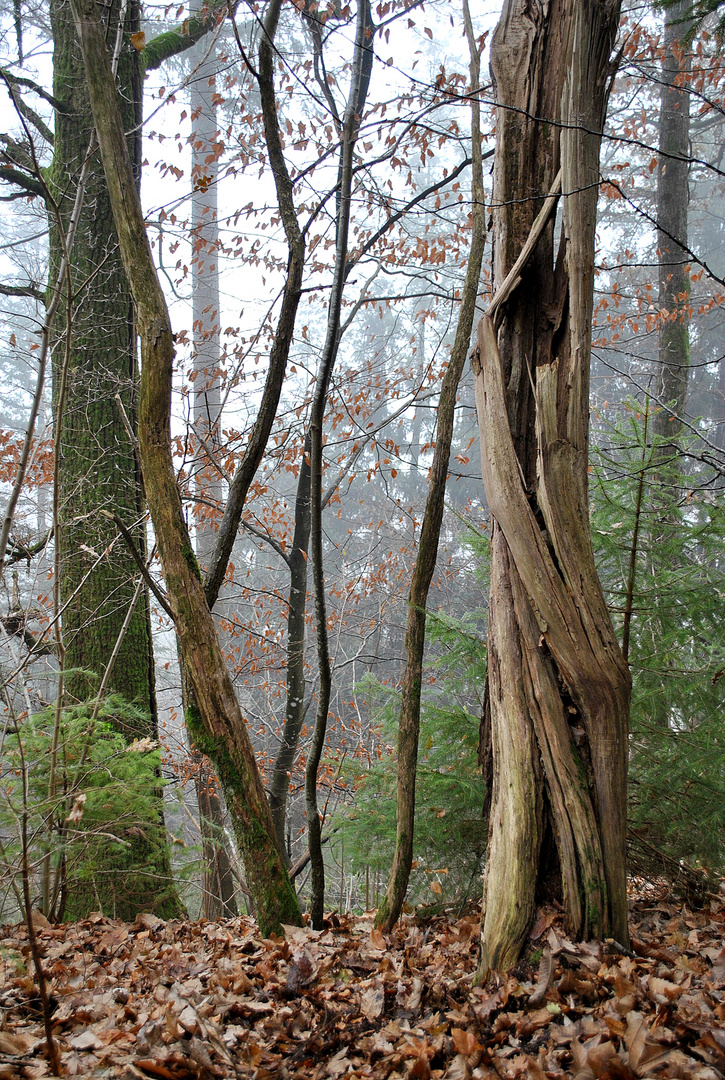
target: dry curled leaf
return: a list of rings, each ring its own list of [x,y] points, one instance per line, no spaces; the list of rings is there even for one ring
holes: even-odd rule
[[[541,959],[538,971],[536,988],[530,996],[528,1002],[528,1007],[533,1009],[538,1008],[544,1003],[547,993],[552,983],[554,972],[554,954],[549,944],[545,945]]]

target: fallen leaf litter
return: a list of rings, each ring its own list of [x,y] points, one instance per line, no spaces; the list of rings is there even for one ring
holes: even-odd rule
[[[560,916],[553,908],[540,912],[524,960],[510,973],[485,987],[473,987],[478,945],[478,918],[416,920],[409,917],[389,936],[372,929],[372,917],[331,917],[324,932],[288,927],[283,938],[262,940],[252,919],[241,918],[220,923],[165,921],[144,913],[129,925],[96,914],[81,923],[55,927],[38,923],[37,929],[53,997],[53,1023],[65,1075],[123,1080],[202,1080],[242,1076],[258,1080],[336,1080],[341,1077],[381,1080],[482,1080],[524,1077],[617,1080],[678,1077],[694,1080],[725,1079],[725,901],[713,898],[699,911],[666,900],[640,899],[632,905],[630,950],[610,942],[575,944],[566,938]],[[29,975],[27,930],[23,925],[4,929],[0,960],[0,1078],[31,1080],[49,1075],[36,990]]]

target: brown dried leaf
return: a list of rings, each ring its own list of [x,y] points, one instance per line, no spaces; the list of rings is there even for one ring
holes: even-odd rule
[[[37,1044],[39,1040],[30,1035],[19,1032],[0,1031],[0,1054],[12,1056],[23,1056],[31,1051]]]
[[[376,985],[364,991],[360,1000],[360,1010],[363,1016],[371,1021],[375,1020],[383,1014],[385,998],[384,987],[381,985]]]
[[[387,947],[385,937],[378,927],[373,927],[370,936],[370,943],[372,948],[376,950],[385,950]]]
[[[635,986],[619,969],[615,975],[614,984],[614,991],[616,999],[615,1006],[620,1015],[625,1016],[633,1010],[637,999],[637,994]]]
[[[471,1076],[471,1070],[468,1064],[466,1056],[460,1053],[451,1059],[445,1074],[445,1080],[470,1080]]]
[[[544,1003],[547,993],[552,983],[554,972],[554,955],[550,946],[546,945],[539,965],[536,988],[530,996],[528,1002],[528,1007],[533,1009],[538,1008]]]
[[[718,954],[713,963],[709,978],[710,985],[715,989],[719,989],[725,986],[725,947]]]
[[[456,1027],[451,1029],[450,1033],[455,1047],[459,1054],[470,1056],[483,1048],[473,1031],[461,1029]]]
[[[314,980],[314,965],[311,957],[306,949],[299,949],[294,952],[292,961],[289,966],[286,983],[287,994],[296,994],[300,987],[304,987]]]
[[[102,1049],[102,1044],[94,1032],[88,1029],[79,1034],[71,1037],[67,1040],[69,1046],[76,1050],[83,1051]]]

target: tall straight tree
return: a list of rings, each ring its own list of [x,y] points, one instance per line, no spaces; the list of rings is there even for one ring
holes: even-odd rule
[[[221,393],[220,291],[218,262],[219,232],[217,213],[218,157],[219,134],[215,101],[218,59],[215,45],[202,41],[189,59],[194,66],[190,87],[192,170],[191,217],[192,225],[193,410],[194,425],[199,452],[196,463],[195,484],[199,502],[196,520],[196,553],[202,569],[206,569],[214,550],[216,534],[212,517],[213,508],[222,506],[224,497],[222,475],[216,456],[220,447]],[[237,915],[234,880],[224,828],[223,810],[216,780],[206,756],[195,750],[197,771],[195,779],[202,839],[203,871],[203,914],[212,921]],[[203,11],[202,0],[192,0],[190,10],[198,17]]]
[[[491,66],[497,104],[493,207],[494,299],[481,322],[473,360],[485,490],[492,517],[488,693],[493,773],[479,978],[516,962],[531,924],[540,890],[553,887],[565,907],[570,933],[579,938],[607,934],[626,946],[628,935],[625,866],[627,739],[631,679],[612,626],[594,565],[589,528],[587,485],[590,347],[600,140],[613,66],[612,55],[620,0],[506,0],[491,46]],[[559,187],[563,191],[558,245],[553,216]]]
[[[659,136],[659,155],[657,173],[657,238],[659,273],[658,303],[660,316],[656,397],[663,407],[655,412],[652,423],[654,435],[676,442],[663,443],[663,454],[677,454],[676,440],[681,430],[687,395],[690,354],[689,329],[689,303],[690,283],[687,269],[688,215],[689,192],[688,185],[690,146],[690,92],[688,76],[691,70],[691,53],[688,40],[692,19],[692,0],[676,0],[665,9],[660,100]]]
[[[90,167],[83,210],[71,257],[75,296],[70,347],[58,339],[53,352],[54,406],[59,428],[59,537],[64,639],[68,672],[64,685],[69,696],[83,701],[94,694],[94,684],[87,675],[101,676],[134,592],[132,564],[111,517],[98,512],[105,509],[119,515],[143,549],[143,506],[132,436],[124,424],[121,406],[132,424],[135,416],[135,357],[132,307],[117,249],[111,210],[98,161]],[[53,161],[48,175],[50,191],[65,227],[74,205],[77,180],[89,149],[92,127],[82,62],[68,3],[52,0],[50,9],[54,49],[54,96],[63,107],[56,108]],[[137,605],[114,666],[108,689],[139,705],[148,719],[145,729],[123,732],[128,736],[156,736],[156,712],[149,612],[145,599]],[[140,131],[141,71],[137,51],[129,46],[129,35],[139,30],[140,5],[132,1],[125,10],[125,45],[119,57],[118,78],[124,89],[124,122],[135,167],[140,163]],[[51,214],[50,253],[51,275],[63,256],[62,238]],[[109,39],[115,41],[120,19],[119,4],[107,8]],[[65,329],[65,309],[58,322],[60,334]],[[59,415],[61,387],[65,400]]]
[[[57,340],[53,353],[53,384],[60,454],[59,531],[63,624],[68,674],[64,685],[69,695],[83,701],[94,693],[94,683],[85,674],[102,675],[134,592],[132,562],[112,519],[99,511],[111,510],[123,520],[141,551],[144,547],[143,500],[134,444],[137,375],[133,311],[118,248],[110,205],[97,151],[91,154],[83,208],[71,255],[71,276],[74,292],[71,341]],[[58,210],[49,209],[51,282],[64,251],[60,227],[66,228],[75,200],[77,181],[89,151],[93,128],[82,60],[69,7],[65,0],[50,0],[53,41],[55,115],[52,164],[47,174],[47,189]],[[138,183],[140,175],[143,74],[169,57],[190,48],[216,21],[210,7],[189,19],[183,33],[174,29],[151,40],[142,52],[130,42],[140,38],[140,3],[132,0],[103,8],[109,42],[120,42],[117,71],[130,156]],[[139,705],[148,718],[146,725],[123,734],[156,736],[156,706],[148,599],[145,592],[127,628],[107,689]],[[58,334],[65,333],[65,309],[58,321]],[[64,398],[61,416],[57,414],[62,386]]]

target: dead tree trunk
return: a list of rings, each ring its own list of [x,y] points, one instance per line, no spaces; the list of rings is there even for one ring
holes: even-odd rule
[[[507,0],[492,43],[491,66],[497,101],[497,138],[493,195],[494,300],[479,326],[478,344],[473,359],[485,489],[493,520],[489,644],[489,703],[494,775],[485,881],[480,976],[514,964],[524,943],[541,890],[553,889],[564,903],[571,933],[578,937],[607,934],[627,944],[625,860],[627,749],[630,677],[613,630],[596,573],[590,539],[587,490],[590,338],[600,138],[612,70],[611,55],[618,22],[619,0]],[[556,254],[553,214],[559,184],[562,191],[561,233]]]

